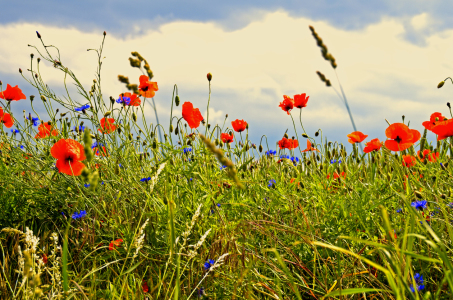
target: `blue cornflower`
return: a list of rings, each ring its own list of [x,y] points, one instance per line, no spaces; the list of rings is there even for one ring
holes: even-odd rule
[[[75,111],[82,111],[90,108],[90,105],[88,104],[86,104],[78,108],[74,108]]]
[[[331,164],[336,163],[337,163],[337,160],[335,159],[334,159],[330,161]],[[341,163],[341,160],[338,160],[338,164],[339,163]]]
[[[219,207],[220,209],[221,205],[220,203],[219,203],[217,203],[217,207]]]
[[[395,211],[398,213],[402,213],[402,208],[400,208]]]
[[[265,154],[269,156],[272,155],[276,155],[277,153],[277,151],[275,150],[268,150],[270,151],[266,151]]]
[[[147,182],[151,180],[151,177],[147,177],[149,178],[143,178],[139,180],[142,182]]]
[[[96,140],[92,145],[91,147],[92,149],[99,146],[100,147],[104,147],[104,144],[100,143],[98,144]]]
[[[74,213],[73,212],[72,219],[76,219],[74,220],[82,218],[86,216],[86,212],[85,210],[81,210],[79,213],[75,212]]]
[[[130,97],[119,97],[116,101],[116,102],[121,104],[122,103],[126,103],[124,104],[129,105],[131,100]]]
[[[423,284],[424,281],[423,276],[418,273],[417,272],[414,276],[414,278],[416,285],[416,289],[419,291],[423,290],[426,287]],[[410,289],[413,292],[415,292],[415,290],[413,286],[411,284]]]
[[[35,127],[39,125],[39,118],[32,117],[32,120],[31,120],[33,124],[34,127],[35,125]],[[29,120],[30,120],[28,116],[27,118]]]
[[[85,126],[80,125],[79,127],[79,131],[83,132],[85,128]],[[76,131],[76,126],[74,126],[73,129],[73,131]]]
[[[426,200],[423,200],[419,201],[415,201],[411,203],[411,206],[418,210],[422,210],[426,208],[427,206],[427,202]]]
[[[90,185],[91,184],[84,184],[85,188],[88,188]]]
[[[101,185],[104,185],[104,182],[102,180]]]
[[[183,150],[184,154],[185,154],[192,151],[192,148],[184,148]]]
[[[123,167],[120,163],[119,166],[121,169]]]
[[[18,129],[11,129],[11,132],[14,134],[16,134],[20,132]]]
[[[276,185],[276,181],[273,179],[269,180],[269,182],[268,187],[272,187],[275,183]]]
[[[203,265],[205,271],[208,271],[210,268],[215,262],[215,260],[209,259],[208,261],[204,263],[204,267]]]
[[[199,287],[201,288],[198,290],[198,297],[201,298],[206,295],[205,291],[203,287]]]
[[[228,167],[225,165],[221,166],[220,165],[220,170],[222,170]]]
[[[299,162],[299,158],[297,157],[291,157],[291,160],[294,164],[295,165]]]
[[[453,208],[453,202],[450,203],[446,205],[449,206],[447,207]]]
[[[283,159],[289,159],[290,158],[289,155],[281,155],[280,158]]]

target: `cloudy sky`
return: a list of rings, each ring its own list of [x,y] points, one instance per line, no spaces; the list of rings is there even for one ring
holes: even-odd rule
[[[358,129],[373,138],[385,139],[386,119],[390,122],[401,122],[401,116],[405,115],[412,128],[423,130],[422,122],[429,119],[431,113],[440,112],[449,117],[446,102],[452,101],[453,88],[449,82],[441,89],[435,88],[440,81],[451,75],[453,46],[453,5],[448,1],[321,1],[274,1],[185,1],[177,0],[155,1],[91,1],[21,0],[17,1],[3,1],[0,13],[0,80],[5,84],[18,85],[27,96],[38,93],[19,75],[18,68],[25,70],[30,67],[30,53],[38,53],[27,44],[41,46],[35,31],[39,31],[47,45],[57,46],[60,50],[62,63],[73,71],[88,91],[97,68],[95,54],[85,50],[99,47],[103,30],[107,31],[102,77],[104,95],[116,97],[126,89],[117,80],[117,75],[122,73],[138,83],[139,71],[130,67],[128,59],[131,51],[137,51],[148,60],[159,86],[155,99],[161,122],[168,128],[173,85],[177,83],[181,102],[190,101],[206,116],[208,93],[207,72],[213,73],[209,123],[222,123],[227,113],[230,120],[243,119],[249,123],[252,141],[258,143],[261,136],[266,134],[272,146],[287,129],[290,136],[294,135],[293,123],[290,117],[278,107],[284,96],[305,93],[310,96],[308,106],[303,109],[302,120],[308,134],[313,135],[320,127],[329,140],[347,143],[346,135],[353,131],[346,109],[332,87],[328,88],[318,78],[315,71],[322,71],[339,92],[339,85],[334,70],[323,58],[307,26],[313,25],[338,64],[337,73],[349,102]],[[63,74],[44,62],[41,69],[45,82],[59,95],[64,95]],[[29,100],[12,103],[16,117],[30,110]],[[148,121],[155,123],[154,115],[148,105],[147,114]],[[298,125],[299,110],[295,109],[292,114]],[[173,115],[181,116],[180,106]],[[75,92],[73,98],[82,100]],[[300,124],[297,128],[300,137],[301,131]]]

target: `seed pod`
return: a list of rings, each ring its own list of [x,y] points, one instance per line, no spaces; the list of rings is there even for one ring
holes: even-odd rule
[[[180,102],[180,97],[177,95],[176,94],[175,101],[175,105],[178,106],[179,106]]]

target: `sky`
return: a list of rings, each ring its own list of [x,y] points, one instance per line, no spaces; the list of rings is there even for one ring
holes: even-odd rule
[[[387,123],[401,122],[403,114],[412,128],[423,131],[422,123],[435,111],[450,116],[446,103],[452,100],[452,88],[448,82],[441,90],[436,85],[451,74],[452,60],[453,4],[447,1],[278,1],[193,1],[116,1],[66,1],[46,0],[38,1],[3,1],[0,13],[0,79],[4,84],[19,85],[26,96],[39,94],[17,71],[22,68],[24,77],[29,78],[30,53],[38,54],[29,44],[43,50],[35,31],[40,31],[44,44],[58,46],[62,64],[72,70],[88,91],[96,74],[97,56],[87,48],[98,48],[106,30],[101,77],[105,100],[127,91],[117,79],[119,73],[138,83],[139,71],[130,67],[128,59],[132,51],[138,51],[149,63],[159,87],[155,99],[161,123],[168,129],[173,85],[177,84],[181,102],[190,101],[206,116],[209,89],[206,73],[212,73],[209,123],[222,125],[228,113],[227,126],[235,119],[243,119],[249,123],[249,137],[256,145],[265,134],[271,150],[286,131],[291,136],[296,136],[292,118],[278,107],[284,95],[307,94],[310,98],[302,113],[302,122],[307,133],[312,137],[319,128],[328,140],[348,144],[347,134],[353,131],[346,109],[335,91],[340,92],[340,82],[347,98],[358,130],[374,138],[384,140]],[[64,74],[45,62],[41,62],[41,71],[45,82],[60,96],[64,96]],[[309,30],[308,25],[313,26],[338,64],[336,71],[323,58]],[[13,103],[14,116],[21,116],[23,110],[30,112],[30,101],[24,100]],[[300,109],[294,109],[292,113],[300,143],[305,146],[299,121]],[[334,87],[326,87],[318,78],[316,71],[323,72]],[[144,108],[148,122],[156,123],[150,104]],[[83,99],[70,87],[71,97],[84,105]],[[181,117],[181,105],[172,114]],[[46,112],[34,101],[39,114]]]

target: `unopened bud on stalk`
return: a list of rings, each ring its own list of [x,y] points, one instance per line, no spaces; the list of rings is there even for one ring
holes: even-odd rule
[[[289,137],[287,133],[286,134],[285,132],[284,137],[288,139]]]
[[[219,144],[221,148],[222,146],[223,148],[224,144],[221,140]]]
[[[33,101],[35,96],[34,95],[30,95],[29,97],[31,102],[32,101]]]
[[[403,115],[402,118],[403,123],[404,123],[405,115]]]
[[[176,95],[175,100],[175,105],[178,106],[179,106],[180,102],[180,99],[178,95]]]
[[[207,76],[208,81],[210,82],[212,79],[212,74],[210,73],[208,73]]]
[[[137,120],[137,116],[135,112],[133,112],[132,117],[134,122],[138,121]]]
[[[263,147],[260,143],[259,148],[259,149],[260,154],[263,150]]]
[[[107,111],[104,115],[104,117],[106,117],[110,115],[111,113],[111,111]]]
[[[41,95],[41,99],[44,103],[45,102],[47,101],[44,95]]]
[[[153,140],[152,148],[155,149],[157,148],[157,140],[155,137]]]
[[[414,191],[415,196],[420,199],[423,198],[422,194],[418,191]]]
[[[304,133],[301,135],[305,138],[308,138],[308,135],[305,133]]]
[[[178,135],[179,133],[179,127],[177,126],[175,130],[175,135]]]
[[[19,73],[22,74],[22,71],[20,67],[19,69]]]
[[[120,135],[122,131],[121,127],[118,127],[117,130],[117,131]]]
[[[218,146],[219,144],[219,139],[215,139],[215,145]]]
[[[170,124],[170,129],[169,127],[170,132],[173,132],[173,126],[174,125]]]
[[[41,60],[38,56],[37,62],[39,63]]]
[[[441,88],[445,83],[445,81],[441,81],[438,85],[437,88]]]
[[[450,108],[451,108],[450,102],[447,102],[447,107]]]
[[[316,131],[315,133],[315,137],[319,136],[319,131]]]
[[[37,30],[36,32],[37,36],[40,40],[41,38],[41,36]]]
[[[30,55],[33,60],[34,55],[32,52]]]
[[[103,35],[106,36],[106,31],[105,32],[104,30]]]

